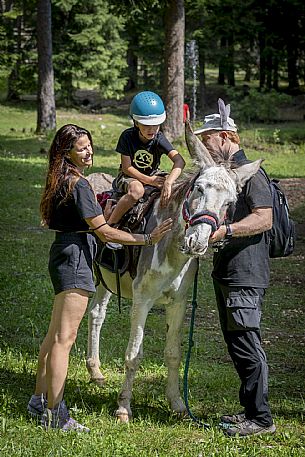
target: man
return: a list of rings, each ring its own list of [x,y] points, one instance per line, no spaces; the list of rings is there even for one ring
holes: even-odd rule
[[[268,230],[272,227],[272,199],[267,180],[262,171],[258,171],[243,187],[234,206],[229,208],[225,223],[211,237],[211,243],[225,241],[214,254],[212,275],[222,331],[228,350],[241,381],[239,396],[240,402],[244,409],[242,413],[222,416],[221,425],[225,434],[232,436],[239,434],[241,436],[276,432],[268,403],[268,368],[265,354],[261,345],[260,327],[261,309],[264,295],[269,282],[269,272]],[[198,134],[216,162],[219,153],[224,153],[238,166],[249,162],[240,146],[240,141],[234,121],[230,116],[230,105],[225,106],[223,100],[218,99],[219,114],[213,114],[206,117],[202,128],[193,133]]]

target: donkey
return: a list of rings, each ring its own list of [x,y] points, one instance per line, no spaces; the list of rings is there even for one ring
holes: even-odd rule
[[[257,172],[261,163],[261,159],[234,169],[229,160],[217,165],[201,142],[193,133],[188,122],[186,128],[186,141],[189,152],[196,165],[196,171],[176,184],[169,205],[161,209],[157,200],[146,228],[148,232],[157,224],[170,216],[174,221],[172,231],[163,238],[157,245],[142,247],[135,279],[122,280],[121,295],[132,299],[130,336],[125,356],[125,379],[118,397],[118,408],[115,414],[120,422],[128,422],[132,416],[131,401],[133,384],[138,366],[143,355],[143,339],[145,323],[148,313],[154,304],[161,303],[165,305],[167,330],[164,356],[168,371],[166,395],[172,410],[182,415],[186,408],[179,391],[179,368],[181,360],[181,349],[182,327],[185,315],[188,290],[195,276],[197,265],[197,258],[201,258],[207,250],[210,236],[223,223],[228,205],[235,201],[238,193],[247,180]],[[87,361],[87,367],[92,380],[99,385],[103,384],[104,378],[99,369],[99,334],[106,315],[107,306],[111,293],[100,284],[91,303],[89,314],[89,339]],[[116,291],[115,279],[109,278],[110,290]]]

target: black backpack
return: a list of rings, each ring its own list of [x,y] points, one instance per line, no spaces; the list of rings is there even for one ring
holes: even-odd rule
[[[289,217],[289,207],[286,195],[285,194],[280,185],[279,180],[275,179],[270,179],[266,172],[262,169],[269,183],[273,201],[273,225],[270,231],[270,237],[269,254],[270,258],[286,257],[293,253],[296,237],[295,222]]]

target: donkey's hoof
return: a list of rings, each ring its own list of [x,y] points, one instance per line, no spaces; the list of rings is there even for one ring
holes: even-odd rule
[[[129,423],[129,418],[128,414],[124,413],[120,413],[122,414],[116,414],[116,416],[117,422],[121,423],[125,423],[125,424]]]
[[[182,400],[180,397],[170,400],[170,406],[173,412],[174,413],[178,416],[183,417],[186,413],[186,408],[185,404]]]
[[[120,406],[116,411],[115,414],[115,416],[118,422],[123,423],[129,423],[132,417],[131,412],[132,411],[127,411],[129,410],[124,407]]]
[[[183,420],[184,419],[189,418],[189,416],[186,410],[182,411],[180,411],[175,413],[179,419]]]

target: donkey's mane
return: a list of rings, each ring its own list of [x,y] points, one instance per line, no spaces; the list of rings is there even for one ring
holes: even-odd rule
[[[192,186],[194,182],[197,178],[199,174],[199,171],[185,172],[183,178],[180,179],[174,184],[172,192],[171,199],[173,201],[181,201],[184,197],[188,189]]]

